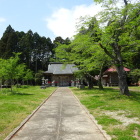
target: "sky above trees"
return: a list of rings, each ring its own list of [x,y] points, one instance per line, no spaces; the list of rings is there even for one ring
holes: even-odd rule
[[[53,39],[57,36],[62,36],[63,38],[72,36],[74,32],[75,20],[76,19],[83,15],[92,13],[92,11],[97,11],[91,7],[93,7],[93,0],[68,0],[70,1],[64,0],[13,0],[0,0],[0,38],[8,25],[10,24],[14,29],[18,31],[22,31],[27,32],[30,28],[33,32],[37,32],[42,36],[51,37],[49,38]]]
[[[87,15],[92,16],[93,16],[102,9],[100,8],[102,7],[95,5],[95,4],[93,0],[19,0],[0,0],[0,37],[1,39],[3,33],[8,25],[10,24],[14,29],[18,31],[22,31],[26,32],[31,29],[33,32],[37,32],[42,36],[49,37],[53,40],[55,37],[60,36],[64,38],[68,37],[72,37],[75,33],[76,29],[76,24],[79,20],[78,21],[79,17]],[[133,1],[137,1],[135,0],[130,0]]]

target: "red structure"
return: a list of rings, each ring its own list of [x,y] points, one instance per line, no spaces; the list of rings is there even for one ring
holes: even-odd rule
[[[105,71],[103,76],[102,79],[102,84],[105,86],[117,86],[119,82],[118,79],[118,74],[116,69],[115,66],[113,66],[111,67]],[[131,71],[130,70],[130,69],[124,67],[124,71],[127,72]]]

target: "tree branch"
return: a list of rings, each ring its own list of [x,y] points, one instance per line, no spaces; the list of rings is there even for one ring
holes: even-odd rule
[[[109,52],[101,43],[99,43],[100,47],[104,50],[104,52],[114,60],[116,61],[116,58],[110,53]]]
[[[95,77],[88,73],[85,74],[92,78],[93,78]]]
[[[129,4],[128,3],[127,0],[124,0],[125,6]]]

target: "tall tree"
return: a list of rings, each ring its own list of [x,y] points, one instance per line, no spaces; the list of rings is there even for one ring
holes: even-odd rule
[[[0,79],[6,80],[10,81],[11,87],[11,91],[12,89],[13,81],[18,79],[22,77],[23,77],[25,69],[25,65],[24,64],[20,64],[18,63],[19,61],[19,54],[15,54],[15,56],[13,57],[8,58],[10,59],[0,59]]]
[[[53,61],[62,61],[58,59],[60,58],[58,57],[56,57],[55,50],[58,46],[63,45],[67,45],[71,43],[70,39],[68,38],[64,39],[60,36],[59,36],[55,38],[53,42],[54,46],[54,48],[52,52],[53,52],[53,56],[52,54],[53,57]]]
[[[18,45],[20,46],[22,54],[21,55],[22,62],[26,64],[28,67],[29,68],[31,69],[32,67],[31,68],[32,55],[32,51],[34,44],[33,37],[33,33],[30,29],[26,34],[24,34],[20,40]]]
[[[13,55],[12,51],[13,52],[16,50],[18,39],[17,35],[15,31],[11,26],[10,24],[6,29],[0,41],[0,57],[3,58],[9,58]]]
[[[120,93],[123,94],[128,95],[130,94],[129,91],[126,78],[126,74],[124,70],[124,50],[126,50],[126,48],[134,47],[134,42],[135,42],[135,47],[138,46],[138,42],[137,39],[134,39],[133,30],[135,28],[139,29],[139,24],[135,21],[138,20],[140,18],[139,4],[134,5],[130,4],[129,4],[127,0],[123,0],[124,4],[123,8],[117,8],[116,3],[118,1],[113,0],[109,0],[105,1],[101,0],[95,0],[96,2],[103,3],[105,7],[105,9],[100,16],[101,20],[101,23],[107,23],[106,27],[105,25],[102,34],[101,39],[99,42],[100,47],[101,47],[108,56],[113,60],[116,67],[118,73],[119,83]],[[135,10],[135,14],[133,14],[134,12]],[[131,41],[133,39],[135,40],[133,41]]]
[[[93,45],[93,42],[101,40],[100,39],[100,35],[96,33],[98,33],[99,28],[97,20],[95,18],[91,18],[93,19],[90,19],[91,23],[92,24],[88,25],[87,22],[82,23],[82,27],[79,29],[79,33],[75,36],[74,35],[74,40],[72,40],[70,44],[59,44],[59,45],[56,49],[56,55],[59,59],[59,60],[67,63],[70,62],[75,64],[79,69],[78,73],[81,75],[82,73],[82,77],[85,77],[88,82],[89,88],[92,88],[93,86],[94,76],[99,74],[99,71],[102,71],[100,72],[101,74],[99,75],[102,75],[103,66],[105,58],[104,52],[99,48],[100,47],[96,44]],[[98,87],[102,88],[101,83],[100,81],[100,86]]]
[[[13,53],[21,53],[20,57],[20,61],[21,63],[25,63],[30,69],[36,72],[41,69],[46,70],[47,68],[48,63],[50,60],[50,58],[54,56],[54,48],[56,44],[54,45],[50,38],[42,37],[36,32],[34,33],[30,30],[26,33],[25,34],[22,30],[21,32],[16,31],[9,25],[6,29],[0,41],[0,58],[4,58],[7,59],[13,56]],[[61,40],[63,40],[62,38]],[[68,43],[68,40],[67,41]]]
[[[60,44],[64,44],[65,41],[64,40],[61,36],[59,36],[55,38],[53,42],[55,46],[55,48]]]

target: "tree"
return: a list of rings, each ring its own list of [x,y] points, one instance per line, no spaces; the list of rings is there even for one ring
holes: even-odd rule
[[[125,50],[131,50],[131,53],[135,50],[138,45],[139,47],[139,42],[137,38],[136,40],[135,34],[134,32],[139,30],[139,24],[135,21],[138,21],[140,17],[140,10],[139,12],[140,7],[139,3],[135,4],[129,4],[127,0],[123,0],[124,4],[123,8],[117,8],[115,0],[109,0],[105,1],[101,0],[95,0],[96,2],[103,3],[105,8],[105,9],[100,16],[101,20],[100,20],[103,25],[103,23],[107,23],[107,24],[102,30],[101,40],[98,42],[100,47],[104,50],[104,51],[113,61],[116,67],[118,73],[119,83],[120,93],[126,95],[130,95],[126,79],[126,74],[123,68],[124,68],[125,53]],[[136,29],[135,30],[135,31],[132,30]]]
[[[16,80],[17,84],[19,84],[19,80],[23,80],[22,79],[26,73],[26,65],[24,64],[19,64],[17,63],[15,76],[14,79]],[[18,61],[19,61],[19,60],[18,59]]]
[[[40,70],[35,74],[35,84],[37,85],[41,85],[42,84],[42,80],[41,82],[43,76],[43,72],[44,71]]]
[[[26,69],[24,74],[23,79],[25,81],[27,81],[27,86],[29,84],[28,81],[33,79],[33,73],[30,69]]]
[[[49,62],[50,60],[50,58],[52,58],[54,54],[53,55],[54,51],[53,53],[54,45],[51,40],[50,38],[41,37],[41,46],[40,50],[41,50],[40,56],[41,68],[43,69],[37,69],[40,70],[46,70]]]
[[[83,20],[82,18],[82,24],[80,20],[80,24],[77,35],[75,35],[73,40],[68,44],[61,44],[55,49],[56,51],[56,57],[58,57],[60,62],[61,61],[67,63],[73,63],[79,68],[78,75],[80,75],[85,78],[88,82],[89,88],[92,88],[94,83],[95,78],[94,80],[95,75],[99,75],[98,84],[100,89],[104,89],[103,88],[101,81],[101,80],[105,66],[109,60],[107,55],[104,52],[99,46],[97,43],[100,39],[101,35],[101,31],[98,24],[98,21],[94,17],[92,18],[85,19]]]
[[[89,88],[93,88],[94,76],[97,75],[101,67],[102,63],[105,59],[105,57],[103,58],[99,57],[100,56],[99,51],[98,53],[99,48],[97,45],[93,45],[93,41],[92,37],[89,36],[89,34],[82,34],[80,33],[76,35],[73,41],[71,41],[71,44],[62,44],[55,49],[56,51],[56,57],[60,59],[58,60],[65,63],[72,63],[76,65],[77,68],[78,66],[79,72],[78,70],[77,74],[80,75],[85,78],[88,83],[89,87]],[[101,54],[104,51],[100,51]],[[97,59],[98,61],[100,63],[97,63]],[[98,59],[100,58],[100,60]],[[100,88],[102,88],[101,86]]]
[[[140,80],[140,69],[135,69],[131,71],[130,73],[131,79],[132,77],[132,82],[137,84]]]
[[[8,58],[10,59],[0,59],[0,65],[1,63],[0,68],[0,78],[4,80],[8,80],[10,81],[11,89],[12,91],[12,87],[14,80],[15,80],[19,81],[18,80],[23,78],[26,72],[26,68],[24,64],[20,64],[18,63],[19,61],[19,54],[15,54],[15,56],[13,57]]]
[[[104,71],[106,66],[108,65],[108,61],[110,61],[106,54],[101,50],[97,44],[101,39],[102,32],[100,28],[99,29],[99,24],[96,18],[94,17],[92,17],[88,18],[82,18],[82,23],[79,24],[81,25],[79,31],[79,32],[82,36],[86,34],[87,36],[87,40],[89,37],[89,41],[92,42],[91,45],[88,45],[87,43],[88,48],[90,48],[89,51],[91,52],[86,54],[90,54],[88,59],[88,57],[84,58],[86,59],[86,66],[85,66],[87,70],[92,70],[92,71],[94,70],[99,71],[98,76],[98,83],[99,89],[103,89],[102,81],[101,81],[103,74]],[[82,37],[79,41],[83,42]]]
[[[16,31],[9,25],[6,29],[0,41],[0,58],[8,59],[9,58],[15,56],[12,54],[17,53],[21,53],[20,58],[20,63],[25,63],[27,67],[36,73],[37,71],[41,69],[46,70],[48,65],[48,63],[50,60],[54,55],[54,50],[53,50],[55,45],[53,43],[50,38],[42,37],[36,32],[34,33],[30,30],[26,33],[25,34],[22,30],[21,32]],[[67,41],[68,43],[68,40]]]
[[[11,26],[10,24],[6,29],[0,41],[0,58],[4,58],[6,59],[11,57],[12,55],[13,57],[13,52],[15,52],[17,45],[18,39],[17,35],[15,31]]]
[[[61,36],[59,36],[55,38],[53,42],[55,46],[55,48],[60,44],[64,44],[65,41],[64,40]]]
[[[51,60],[57,62],[58,60],[58,62],[62,60],[59,60],[59,57],[56,57],[56,56],[55,52],[56,54],[55,49],[57,49],[58,46],[63,45],[67,45],[71,43],[70,39],[69,38],[63,39],[63,38],[59,36],[55,38],[53,42],[54,46],[52,53],[53,53],[52,58]]]

